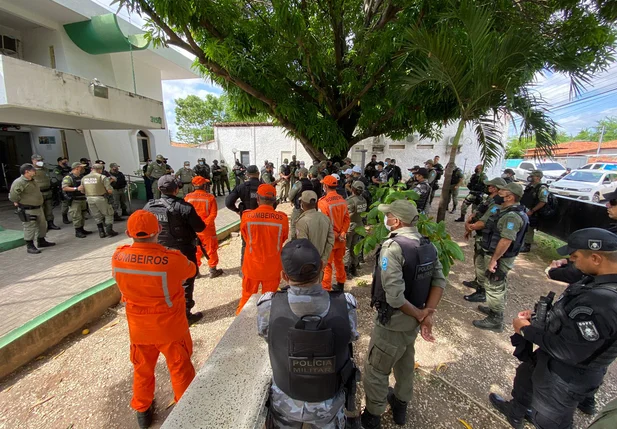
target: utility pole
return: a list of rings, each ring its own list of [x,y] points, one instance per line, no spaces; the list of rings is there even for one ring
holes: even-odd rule
[[[605,126],[602,126],[601,132],[598,144],[597,152],[596,155],[598,155],[600,154],[601,146],[603,139],[603,138],[605,131]]]

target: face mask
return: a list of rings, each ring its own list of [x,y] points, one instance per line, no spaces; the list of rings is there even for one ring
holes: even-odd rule
[[[387,162],[384,162],[385,167],[386,166],[390,163],[386,161]]]
[[[509,175],[507,174],[503,174],[502,173],[501,178],[505,179],[509,178]]]
[[[503,204],[504,200],[504,197],[498,195],[493,198],[495,204],[499,205]]]
[[[392,230],[392,226],[388,225],[388,217],[386,216],[384,216],[384,225],[388,231],[391,231]]]
[[[158,163],[156,164],[160,164],[158,165],[162,164],[162,161],[160,160],[155,161]]]
[[[202,161],[199,162],[200,165],[204,165],[204,162]]]
[[[44,162],[40,161],[37,161],[35,165],[39,167],[43,167],[44,166]]]

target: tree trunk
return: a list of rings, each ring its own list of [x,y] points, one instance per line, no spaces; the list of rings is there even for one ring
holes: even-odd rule
[[[444,221],[450,198],[451,179],[454,168],[456,157],[458,150],[459,144],[465,124],[465,122],[462,118],[459,123],[457,131],[454,137],[449,156],[449,161],[445,170],[441,196],[437,216],[437,222]]]

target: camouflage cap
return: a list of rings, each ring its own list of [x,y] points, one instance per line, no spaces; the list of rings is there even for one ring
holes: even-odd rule
[[[190,165],[190,161],[184,161],[184,165],[187,166],[185,165]]]
[[[530,174],[533,178],[534,176],[537,177],[542,178],[543,176],[543,172],[540,170],[533,170]]]
[[[522,185],[521,185],[517,183],[510,183],[505,186],[498,186],[499,189],[507,190],[508,191],[519,197],[522,197],[524,192]]]
[[[78,167],[84,167],[87,165],[80,163],[82,162],[74,162],[71,164],[71,168],[74,169]]]
[[[159,154],[157,155],[156,156],[156,160],[165,161],[165,157],[163,155]]]
[[[488,186],[493,186],[498,188],[505,187],[507,184],[504,179],[500,177],[497,177],[491,180],[486,180],[485,179],[484,184]]]
[[[417,209],[415,204],[407,200],[402,199],[400,200],[396,200],[389,204],[381,204],[378,206],[378,210],[386,214],[389,213],[400,220],[406,224],[410,224],[417,218],[418,214]]]
[[[31,157],[32,160],[44,160],[43,156],[42,156],[38,154],[33,154]]]
[[[508,168],[504,170],[505,175],[506,174],[510,174],[514,175],[515,174],[513,170],[510,168]]]
[[[432,166],[434,165],[434,161],[432,159],[428,159],[425,163],[425,165],[428,164]]]
[[[355,189],[362,190],[362,191],[365,190],[365,185],[362,181],[358,180],[359,181],[354,181],[351,186]]]
[[[108,166],[111,168],[117,168],[115,167],[119,168],[120,166],[116,163],[112,163]]]
[[[307,176],[309,173],[308,169],[304,168],[300,168],[298,171],[298,174],[301,176]]]

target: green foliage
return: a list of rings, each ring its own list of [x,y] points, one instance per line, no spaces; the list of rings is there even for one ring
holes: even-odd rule
[[[511,138],[508,142],[506,149],[505,158],[510,159],[522,158],[527,149],[535,148],[535,139],[526,140],[517,138]]]
[[[604,127],[603,142],[617,140],[617,117],[607,117],[597,122],[596,127],[583,129],[572,140],[591,141],[599,141],[602,132],[602,128]]]
[[[368,254],[386,240],[390,233],[384,225],[384,214],[377,209],[380,204],[389,204],[398,199],[404,199],[415,202],[419,197],[415,191],[405,190],[405,184],[396,184],[390,179],[389,183],[375,187],[371,187],[372,203],[368,211],[362,215],[367,219],[367,227],[361,226],[354,230],[364,238],[356,244],[353,250],[357,255],[361,252]],[[420,233],[428,238],[437,248],[439,259],[443,267],[443,272],[446,277],[455,260],[464,260],[464,255],[457,243],[453,241],[446,231],[446,224],[442,221],[438,223],[426,215],[420,214],[416,225]]]

